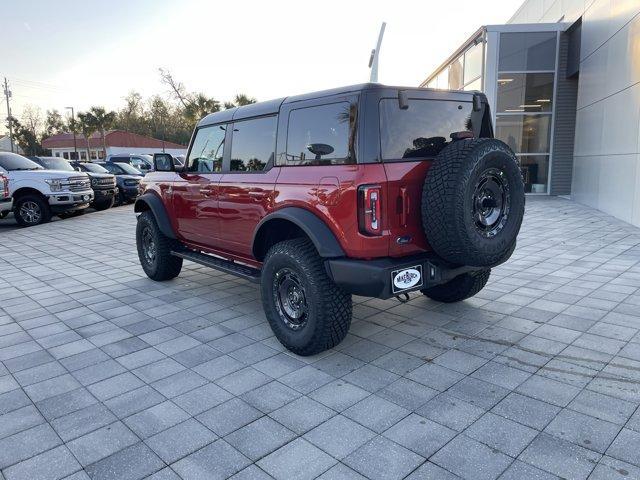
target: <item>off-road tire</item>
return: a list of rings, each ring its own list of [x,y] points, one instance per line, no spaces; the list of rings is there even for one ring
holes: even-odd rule
[[[513,250],[524,212],[524,186],[518,161],[509,147],[499,140],[487,138],[458,140],[444,148],[436,158],[428,172],[424,184],[422,198],[422,218],[424,230],[429,243],[439,256],[455,265],[466,265],[484,267],[494,266],[507,259]],[[501,229],[491,237],[484,236],[477,228],[474,216],[474,195],[481,179],[489,171],[497,171],[508,193],[508,213],[500,218],[504,219]]]
[[[14,203],[14,216],[19,226],[24,227],[33,226],[49,222],[51,220],[52,214],[50,207],[45,198],[39,195],[30,195],[32,194],[20,196]],[[21,210],[24,205],[30,202],[32,202],[38,207],[40,214],[39,220],[35,222],[30,222],[21,215]]]
[[[138,218],[136,229],[136,241],[139,259],[142,267],[148,277],[156,281],[164,281],[172,279],[178,276],[181,270],[183,262],[182,258],[171,255],[171,250],[177,248],[177,242],[163,234],[158,227],[155,217],[151,211],[144,211]],[[155,255],[153,260],[148,259],[143,246],[143,238],[146,229],[147,230],[155,246]]]
[[[106,210],[113,207],[113,206],[115,202],[115,196],[113,196],[108,200],[94,201],[92,205],[93,208],[97,211],[101,211]]]
[[[346,293],[329,278],[321,258],[311,241],[305,238],[298,238],[278,243],[271,247],[267,254],[263,265],[261,277],[261,291],[264,310],[267,318],[276,337],[286,348],[296,354],[303,356],[313,355],[334,347],[342,341],[348,332],[352,316],[352,304],[351,295]],[[284,269],[292,272],[300,279],[308,307],[307,323],[298,330],[294,330],[288,326],[280,315],[277,304],[278,300],[275,293],[276,275]]]
[[[473,272],[465,273],[455,278],[444,284],[421,290],[423,294],[432,299],[441,302],[448,303],[452,303],[464,300],[477,294],[486,284],[490,276],[491,270],[486,269]]]

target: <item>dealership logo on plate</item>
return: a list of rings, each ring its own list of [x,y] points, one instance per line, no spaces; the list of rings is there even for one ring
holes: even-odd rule
[[[412,268],[410,269],[402,270],[395,275],[394,280],[394,284],[397,289],[405,289],[410,288],[416,285],[420,282],[420,272],[417,270]]]

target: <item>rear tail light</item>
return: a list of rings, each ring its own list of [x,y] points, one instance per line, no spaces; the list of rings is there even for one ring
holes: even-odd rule
[[[358,210],[359,226],[360,232],[366,235],[382,235],[381,214],[381,207],[382,203],[381,198],[381,187],[378,185],[364,185],[359,187],[358,192]]]
[[[2,174],[0,174],[0,197],[4,198],[8,198],[9,196],[9,188],[8,181],[9,183],[8,177]]]

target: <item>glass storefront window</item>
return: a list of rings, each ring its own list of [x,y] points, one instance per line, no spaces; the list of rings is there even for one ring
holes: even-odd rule
[[[554,73],[534,73],[520,74],[500,73],[498,79],[497,104],[497,112],[517,112],[521,111],[534,113],[539,112],[551,112],[552,108],[554,79]]]
[[[463,60],[462,56],[456,59],[450,64],[449,69],[448,84],[448,88],[454,90],[458,90],[462,89],[463,85]]]
[[[481,91],[482,89],[482,78],[479,78],[474,81],[468,84],[464,87],[464,90],[476,90]]]
[[[540,115],[498,115],[496,121],[496,137],[504,142],[516,153],[549,153],[549,147],[551,119],[551,115],[545,114]]]
[[[464,55],[464,83],[467,84],[481,75],[482,71],[482,63],[483,43],[479,43],[466,51]]]
[[[525,192],[530,193],[547,193],[548,176],[549,166],[549,155],[523,155],[518,157],[525,185]]]
[[[437,75],[436,80],[436,88],[441,89],[447,89],[448,87],[448,77],[449,73],[447,68],[444,68],[442,72]]]
[[[556,32],[519,32],[517,33],[502,33],[500,37],[499,60],[499,71],[524,71],[555,70],[556,50],[556,40],[557,36]]]

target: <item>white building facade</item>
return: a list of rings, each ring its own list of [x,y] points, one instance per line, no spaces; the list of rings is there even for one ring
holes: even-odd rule
[[[526,0],[506,25],[482,27],[421,85],[439,88],[481,89],[486,93],[492,108],[497,137],[509,143],[519,157],[528,193],[570,195],[576,201],[596,208],[640,227],[640,0]],[[477,44],[482,47],[482,74],[477,78],[465,78],[466,53]]]

